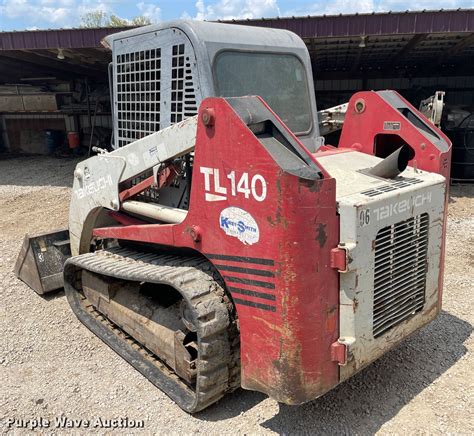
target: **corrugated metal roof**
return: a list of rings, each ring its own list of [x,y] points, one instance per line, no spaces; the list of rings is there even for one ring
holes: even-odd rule
[[[86,48],[94,48],[101,47],[100,41],[106,36],[127,29],[131,27],[119,28],[91,28],[69,29],[55,29],[27,31],[0,32],[0,50],[16,50],[69,48],[73,49]]]
[[[474,9],[460,9],[456,10],[394,12],[366,14],[315,16],[242,20],[233,20],[228,22],[255,26],[279,28],[291,30],[303,38],[321,38],[346,37],[364,35],[383,35],[414,34],[421,33],[425,34],[459,32],[474,32]],[[91,28],[4,32],[0,32],[0,50],[50,49],[61,48],[88,48],[101,47],[100,42],[105,36],[134,27],[124,28]]]
[[[309,16],[302,17],[238,20],[232,20],[227,22],[257,26],[280,28],[289,30],[294,32],[303,38],[345,37],[363,35],[386,35],[428,33],[464,32],[474,32],[474,9],[459,9],[457,10],[419,11],[395,12],[347,15]]]
[[[231,21],[240,24],[288,29],[300,35],[306,44],[311,57],[314,74],[318,79],[349,79],[373,76],[407,76],[416,77],[438,75],[474,75],[474,9],[463,10],[407,12],[263,19]],[[71,29],[11,32],[0,32],[0,81],[13,80],[21,72],[30,71],[30,74],[44,74],[52,72],[59,77],[81,75],[106,79],[106,70],[110,57],[110,52],[101,46],[100,41],[106,36],[129,28]],[[65,60],[57,60],[58,48],[63,49]]]

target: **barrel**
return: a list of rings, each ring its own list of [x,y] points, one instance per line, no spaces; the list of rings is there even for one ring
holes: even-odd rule
[[[69,148],[74,149],[79,147],[80,145],[80,138],[78,132],[72,131],[70,132],[68,132],[68,142]]]
[[[53,154],[56,150],[58,148],[61,146],[63,136],[62,135],[62,131],[58,130],[49,129],[44,131],[45,137],[45,141],[48,154]]]

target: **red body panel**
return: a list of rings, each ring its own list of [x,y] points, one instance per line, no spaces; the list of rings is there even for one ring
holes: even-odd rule
[[[451,141],[442,131],[438,129],[414,107],[400,95],[396,94],[411,111],[428,124],[438,137],[444,142],[448,144],[448,149],[443,152],[437,148],[435,144],[428,139],[394,107],[387,102],[376,92],[367,91],[354,94],[350,99],[339,144],[339,147],[353,148],[368,154],[375,154],[374,146],[376,135],[386,133],[396,134],[415,151],[415,155],[409,165],[425,171],[441,174],[446,178],[445,208],[439,277],[439,284],[439,306],[437,310],[441,310],[444,269],[447,211],[449,196],[449,187],[451,163]],[[401,124],[399,130],[388,132],[383,124],[388,121]],[[366,106],[362,112],[355,110],[356,103],[361,101]]]
[[[338,219],[336,213],[335,180],[329,178],[310,182],[283,172],[258,140],[236,114],[224,99],[207,99],[201,107],[200,115],[204,108],[213,109],[217,115],[213,127],[206,127],[200,121],[198,126],[189,214],[183,223],[174,225],[141,225],[96,229],[93,235],[105,238],[116,238],[192,248],[206,255],[220,272],[236,305],[241,335],[242,387],[261,391],[282,402],[295,404],[304,402],[323,394],[338,383],[338,364],[331,360],[331,344],[338,338],[338,272],[330,267],[330,251],[338,244]],[[228,207],[240,208],[252,216],[258,226],[259,240],[251,245],[226,234],[221,225],[221,212]],[[228,176],[234,170],[237,183],[244,173],[248,173],[249,189],[255,175],[259,175],[255,181],[265,180],[267,194],[263,200],[262,183],[256,183],[255,191],[257,200],[252,193],[236,192],[234,196]],[[226,198],[216,201],[206,201],[206,194],[219,195]],[[201,168],[213,168],[206,187],[206,177]]]
[[[352,148],[368,154],[374,154],[375,137],[379,134],[396,134],[408,144],[415,152],[415,158],[408,164],[423,170],[441,174],[449,180],[451,149],[443,153],[395,108],[382,98],[377,92],[366,91],[354,94],[349,102],[340,140],[339,147]],[[433,130],[447,143],[451,145],[450,140],[415,108],[398,94],[396,95],[420,118],[430,125]],[[387,122],[400,123],[400,129],[388,131],[383,124]],[[361,112],[355,111],[355,103],[361,100],[365,103],[365,109]]]
[[[338,351],[333,345],[339,337],[339,273],[331,265],[331,252],[339,243],[339,221],[336,208],[335,180],[321,167],[322,180],[309,181],[284,172],[257,138],[224,99],[212,98],[204,101],[200,107],[189,212],[183,223],[168,225],[159,224],[131,225],[94,229],[94,236],[98,238],[113,238],[195,249],[208,258],[220,273],[236,306],[241,336],[242,387],[265,392],[276,400],[290,404],[299,404],[322,395],[339,383]],[[399,135],[416,151],[417,167],[449,176],[450,151],[441,153],[391,106],[373,92],[356,94],[350,103],[341,137],[341,146],[374,154],[374,135],[383,132],[383,122],[387,120],[403,122]],[[248,240],[241,240],[232,234],[232,228],[241,224],[249,227]],[[347,151],[326,146],[313,156],[302,146],[313,162],[318,155],[342,153]],[[355,115],[354,104],[361,97],[367,102],[365,112]],[[212,115],[212,122],[206,126],[202,121],[203,110]],[[233,221],[231,212],[240,214],[243,222]]]

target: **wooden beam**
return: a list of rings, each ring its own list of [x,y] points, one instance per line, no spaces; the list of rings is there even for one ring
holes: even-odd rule
[[[20,51],[3,51],[1,54],[1,58],[14,60],[30,68],[37,68],[48,71],[51,73],[58,71],[62,73],[67,73],[67,76],[89,76],[97,78],[102,78],[105,82],[107,79],[107,70],[105,66],[103,71],[98,69],[94,69],[75,64],[70,63],[66,61],[53,59],[48,56],[37,55],[36,53]]]
[[[17,60],[7,57],[0,53],[0,70],[2,73],[0,76],[0,82],[4,82],[19,81],[20,77],[24,77],[25,75],[44,76],[51,75],[51,69],[44,68],[44,67],[28,63],[23,63]]]
[[[461,52],[466,48],[474,44],[474,33],[471,33],[466,36],[458,41],[458,42],[448,49],[444,51],[438,60],[438,65],[442,64],[455,56]]]
[[[411,67],[401,68],[396,70],[394,69],[388,71],[380,69],[364,70],[359,70],[352,74],[349,70],[330,71],[326,71],[319,69],[313,69],[315,80],[326,80],[331,79],[335,80],[362,79],[365,77],[368,79],[382,78],[386,79],[391,78],[435,77],[466,76],[474,76],[474,64],[464,62],[434,69],[432,64],[421,65],[417,68]]]
[[[392,68],[401,60],[421,42],[427,38],[429,34],[416,34],[396,53],[390,58],[386,65],[384,69],[387,70]]]
[[[79,49],[75,50],[67,49],[63,49],[63,53],[65,57],[65,60],[60,60],[60,63],[70,63],[74,60],[73,64],[96,70],[101,71],[97,66],[101,64],[106,66],[110,62],[112,57],[110,50],[108,53],[104,54],[98,50],[90,49]],[[22,50],[22,52],[46,58],[58,62],[57,54],[57,50],[38,50],[34,51],[28,50]],[[97,51],[97,56],[86,56],[82,50]]]

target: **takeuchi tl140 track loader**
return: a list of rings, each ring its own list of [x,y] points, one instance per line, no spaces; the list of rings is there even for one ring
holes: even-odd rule
[[[375,360],[440,313],[451,145],[447,137],[395,91],[358,92],[349,101],[338,147],[326,145],[320,135],[309,53],[302,39],[287,31],[216,23],[180,21],[119,32],[104,39],[114,55],[110,70],[114,118],[113,152],[99,150],[97,155],[79,163],[75,169],[68,230],[26,238],[16,266],[17,274],[40,294],[62,287],[75,314],[91,330],[187,412],[198,412],[239,387],[264,392],[279,402],[296,405],[316,399]]]

